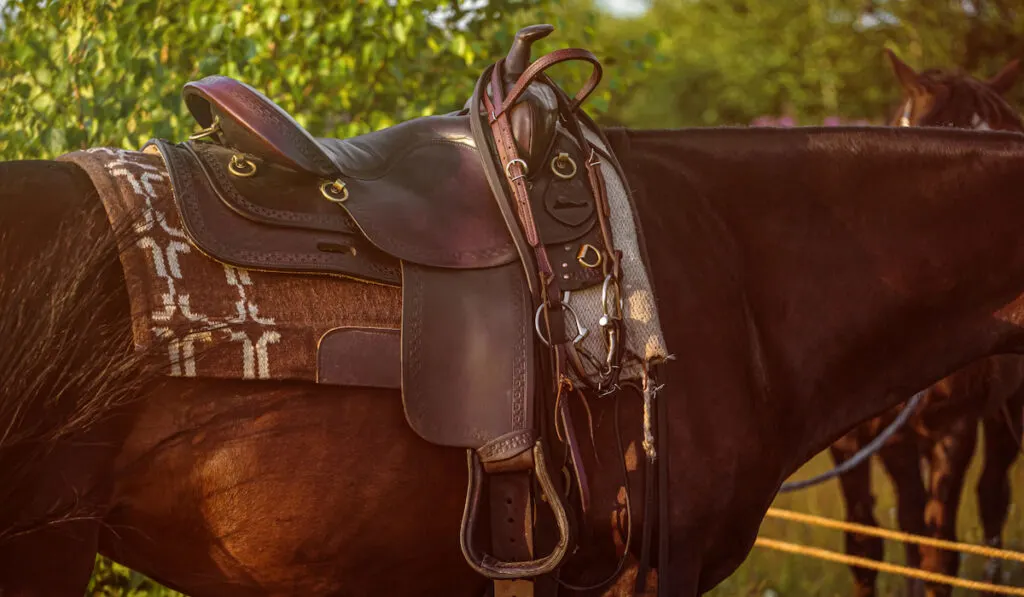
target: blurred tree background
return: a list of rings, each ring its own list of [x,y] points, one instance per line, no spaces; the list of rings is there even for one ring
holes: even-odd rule
[[[619,16],[611,9],[624,0],[355,0],[72,0],[9,0],[0,4],[0,159],[46,158],[79,148],[106,145],[138,149],[151,136],[181,140],[195,128],[179,97],[182,84],[216,72],[242,79],[267,94],[318,136],[351,136],[415,117],[460,109],[481,69],[504,53],[518,27],[535,22],[552,22],[558,29],[534,54],[564,46],[581,46],[594,50],[605,66],[605,80],[586,108],[603,124],[650,128],[755,124],[773,122],[815,125],[838,121],[880,123],[888,119],[901,95],[881,50],[889,46],[915,68],[958,67],[988,78],[1011,58],[1024,56],[1024,0],[653,0],[635,15]],[[89,595],[165,595],[154,583],[100,558]],[[575,89],[590,73],[578,65],[557,66],[553,75],[568,89]],[[775,589],[787,593],[786,572],[780,563],[765,571]],[[752,580],[721,595],[767,586],[755,569],[743,568]],[[828,564],[840,587],[848,587],[846,570]],[[1024,84],[1009,99],[1022,106]],[[831,503],[839,503],[833,488],[823,488]],[[834,594],[796,589],[791,594]]]

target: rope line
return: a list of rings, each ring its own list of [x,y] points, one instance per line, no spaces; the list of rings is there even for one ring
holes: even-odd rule
[[[940,583],[976,591],[1007,595],[1024,596],[1024,588],[1002,586],[973,580],[959,578],[908,567],[845,554],[819,548],[805,546],[758,536],[755,542],[755,546],[771,549],[797,555],[812,557],[827,561],[876,570],[882,572],[898,574],[934,583]]]
[[[865,535],[878,537],[966,553],[992,558],[996,558],[1024,563],[1024,553],[971,544],[950,541],[921,536],[888,529],[836,520],[813,515],[775,508],[770,508],[765,517],[774,518],[845,531],[850,531]]]
[[[917,408],[927,391],[927,389],[916,394],[907,402],[905,407],[891,423],[873,439],[850,458],[834,467],[833,469],[807,479],[783,483],[779,489],[779,493],[784,493],[799,490],[816,485],[840,476],[855,468],[879,451],[889,439],[903,427]]]

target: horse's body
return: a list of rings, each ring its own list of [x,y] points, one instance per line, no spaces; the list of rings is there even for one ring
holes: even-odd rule
[[[957,514],[966,474],[975,450],[980,419],[985,433],[985,466],[977,488],[979,511],[987,545],[1000,547],[1010,499],[1008,472],[1020,453],[1021,419],[1024,408],[1024,359],[1003,357],[991,361],[975,363],[931,387],[907,428],[887,441],[877,454],[897,493],[899,527],[906,532],[955,541]],[[890,60],[906,97],[890,123],[901,126],[954,126],[960,128],[1024,132],[1020,117],[1001,96],[1012,88],[1019,74],[1019,61],[1013,61],[989,81],[981,81],[965,73],[932,69],[919,74],[889,51]],[[876,526],[869,461],[839,478],[848,521]],[[829,449],[837,465],[853,457],[898,415],[898,409],[851,430]],[[957,553],[930,547],[905,544],[907,565],[951,576],[958,574],[960,560]],[[849,554],[881,560],[884,553],[882,539],[846,533],[846,549]],[[855,594],[861,597],[874,596],[877,571],[854,567]],[[907,581],[911,594],[950,595],[951,586]],[[994,559],[986,569],[987,582],[998,582],[999,564]],[[922,477],[921,458],[928,462],[927,487]]]
[[[610,130],[609,137],[635,190],[668,345],[676,356],[664,374],[670,477],[670,595],[697,595],[714,587],[744,560],[781,481],[853,426],[896,405],[915,391],[984,356],[1024,350],[1024,244],[1019,242],[1019,222],[1024,221],[1024,136],[940,131],[848,129],[734,130],[642,131]],[[70,165],[3,164],[1,270],[28,282],[0,295],[6,339],[24,351],[0,352],[4,382],[2,429],[17,408],[34,415],[12,426],[38,425],[21,443],[10,432],[2,436],[0,470],[8,478],[13,458],[30,465],[19,478],[3,479],[0,529],[10,529],[0,547],[0,583],[6,595],[81,595],[97,550],[194,597],[273,594],[332,595],[406,594],[479,596],[487,583],[468,568],[459,550],[458,534],[466,472],[463,452],[430,446],[408,429],[397,393],[278,382],[142,379],[127,343],[129,308],[102,213],[83,174]],[[595,580],[615,566],[612,520],[621,514],[613,425],[614,404],[595,401],[594,423],[603,466],[592,465],[591,533],[568,563],[563,578]],[[640,443],[640,401],[621,401],[621,428],[635,457]],[[96,388],[88,382],[104,375],[124,383]],[[65,358],[52,347],[87,347]],[[111,391],[145,381],[145,391]]]

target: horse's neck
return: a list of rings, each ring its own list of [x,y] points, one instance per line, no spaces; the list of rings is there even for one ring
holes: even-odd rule
[[[755,408],[785,447],[784,461],[795,467],[856,423],[885,410],[969,362],[993,353],[1023,348],[1013,303],[1024,291],[1024,244],[1020,238],[1024,217],[1024,136],[992,133],[879,129],[701,129],[673,132],[632,132],[629,136],[634,182],[644,186],[641,209],[662,311],[673,311],[665,320],[670,351],[687,352],[688,359],[717,358],[731,368],[693,367],[684,383],[748,394],[732,399],[732,408]],[[695,392],[687,400],[724,400]]]

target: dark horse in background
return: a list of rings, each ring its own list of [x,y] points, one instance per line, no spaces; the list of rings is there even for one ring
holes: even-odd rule
[[[1000,547],[1010,499],[1008,472],[1020,453],[1022,414],[1024,407],[1024,359],[1005,356],[979,361],[931,386],[907,424],[879,449],[878,456],[896,491],[899,528],[909,533],[956,541],[956,521],[965,477],[976,447],[979,418],[984,428],[984,468],[977,487],[978,504],[986,545]],[[918,73],[891,52],[886,51],[905,96],[890,124],[894,126],[923,126],[1024,132],[1019,114],[1003,98],[1019,78],[1020,62],[1014,59],[989,81],[980,81],[965,73],[933,69]],[[877,527],[872,490],[870,461],[866,461],[839,477],[848,521]],[[850,431],[829,448],[833,459],[838,465],[853,457],[897,417],[899,408]],[[927,546],[905,544],[907,565],[956,577],[961,559],[958,553]],[[846,552],[860,556],[883,560],[883,539],[846,532]],[[855,594],[861,597],[874,596],[877,571],[854,567]],[[952,587],[908,579],[910,594],[949,595]],[[999,582],[999,560],[991,560],[986,567],[986,582]],[[927,488],[922,478],[922,458],[928,463]]]
[[[714,588],[745,559],[782,481],[856,424],[889,410],[913,393],[986,356],[1024,352],[1024,200],[1024,136],[1002,133],[876,128],[606,130],[635,194],[668,346],[677,358],[666,365],[660,400],[665,401],[669,482],[667,597],[693,597]],[[0,164],[0,576],[4,597],[81,597],[98,551],[192,597],[271,595],[482,595],[488,582],[469,568],[459,547],[458,531],[465,499],[466,459],[463,451],[425,443],[406,423],[399,392],[288,382],[167,378],[152,373],[130,343],[131,313],[111,229],[86,174],[68,163],[31,161]],[[618,561],[615,526],[621,495],[619,471],[610,465],[592,468],[589,536],[561,573],[577,584],[601,579]],[[622,457],[613,441],[617,424],[634,450],[643,442],[639,400],[615,404],[593,400],[594,436],[600,462],[615,463]],[[631,473],[631,485],[643,488],[641,466]]]

